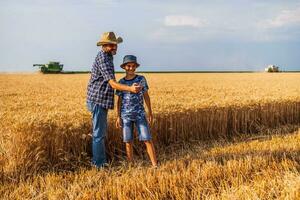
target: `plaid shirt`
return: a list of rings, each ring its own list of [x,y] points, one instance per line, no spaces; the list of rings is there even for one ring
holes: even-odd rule
[[[110,80],[115,78],[114,72],[113,57],[111,54],[107,53],[102,50],[100,50],[95,59],[95,61],[92,67],[90,80],[89,81],[87,89],[87,101],[95,103],[106,109],[113,109],[114,107],[114,91],[113,89],[108,82]]]

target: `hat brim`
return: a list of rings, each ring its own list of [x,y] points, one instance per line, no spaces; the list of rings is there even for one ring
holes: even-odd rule
[[[115,40],[117,41],[106,40],[108,41],[101,41],[97,42],[97,46],[101,46],[107,44],[119,44],[123,42],[123,39],[120,37],[119,37]]]
[[[120,66],[123,70],[124,68],[124,66],[128,63],[135,63],[137,68],[141,65],[140,64],[136,62],[127,62],[120,65]]]

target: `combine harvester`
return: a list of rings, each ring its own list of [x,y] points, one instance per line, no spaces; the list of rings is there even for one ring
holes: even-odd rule
[[[66,74],[81,73],[90,73],[90,71],[63,71],[63,64],[60,64],[60,62],[51,61],[47,64],[33,64],[33,67],[39,67],[41,73],[48,74],[58,74],[58,73],[62,74]]]
[[[274,65],[268,65],[266,69],[265,67],[265,72],[280,72],[279,67]]]

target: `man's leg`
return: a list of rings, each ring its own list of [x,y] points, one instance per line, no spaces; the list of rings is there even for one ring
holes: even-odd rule
[[[107,124],[107,109],[103,109],[103,108],[96,104],[94,107],[92,114],[93,126],[92,148],[93,156],[92,160],[92,164],[93,164],[98,167],[102,167],[104,165],[103,164],[107,163],[106,156],[105,140]]]

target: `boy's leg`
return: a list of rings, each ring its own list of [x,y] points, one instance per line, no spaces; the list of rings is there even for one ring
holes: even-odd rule
[[[152,137],[150,132],[150,128],[146,118],[144,117],[145,118],[138,119],[136,122],[137,129],[139,136],[139,140],[144,142],[146,146],[147,152],[149,156],[153,166],[157,166],[157,161],[154,146],[152,141]]]
[[[96,166],[97,167],[101,167],[105,164],[107,163],[106,157],[105,140],[106,131],[107,123],[107,109],[105,109],[96,104],[91,103],[89,106],[89,109],[92,113],[93,130],[92,139],[92,154],[93,152],[92,164]]]
[[[126,142],[126,152],[128,161],[133,162],[133,146],[132,141],[130,142]]]
[[[128,161],[133,161],[133,129],[133,122],[131,120],[123,119],[122,118],[122,123],[123,141],[125,142],[127,158],[128,158]]]
[[[145,141],[145,143],[147,151],[148,154],[150,159],[153,166],[157,166],[157,160],[155,151],[154,146],[152,140],[148,140],[150,141]]]

